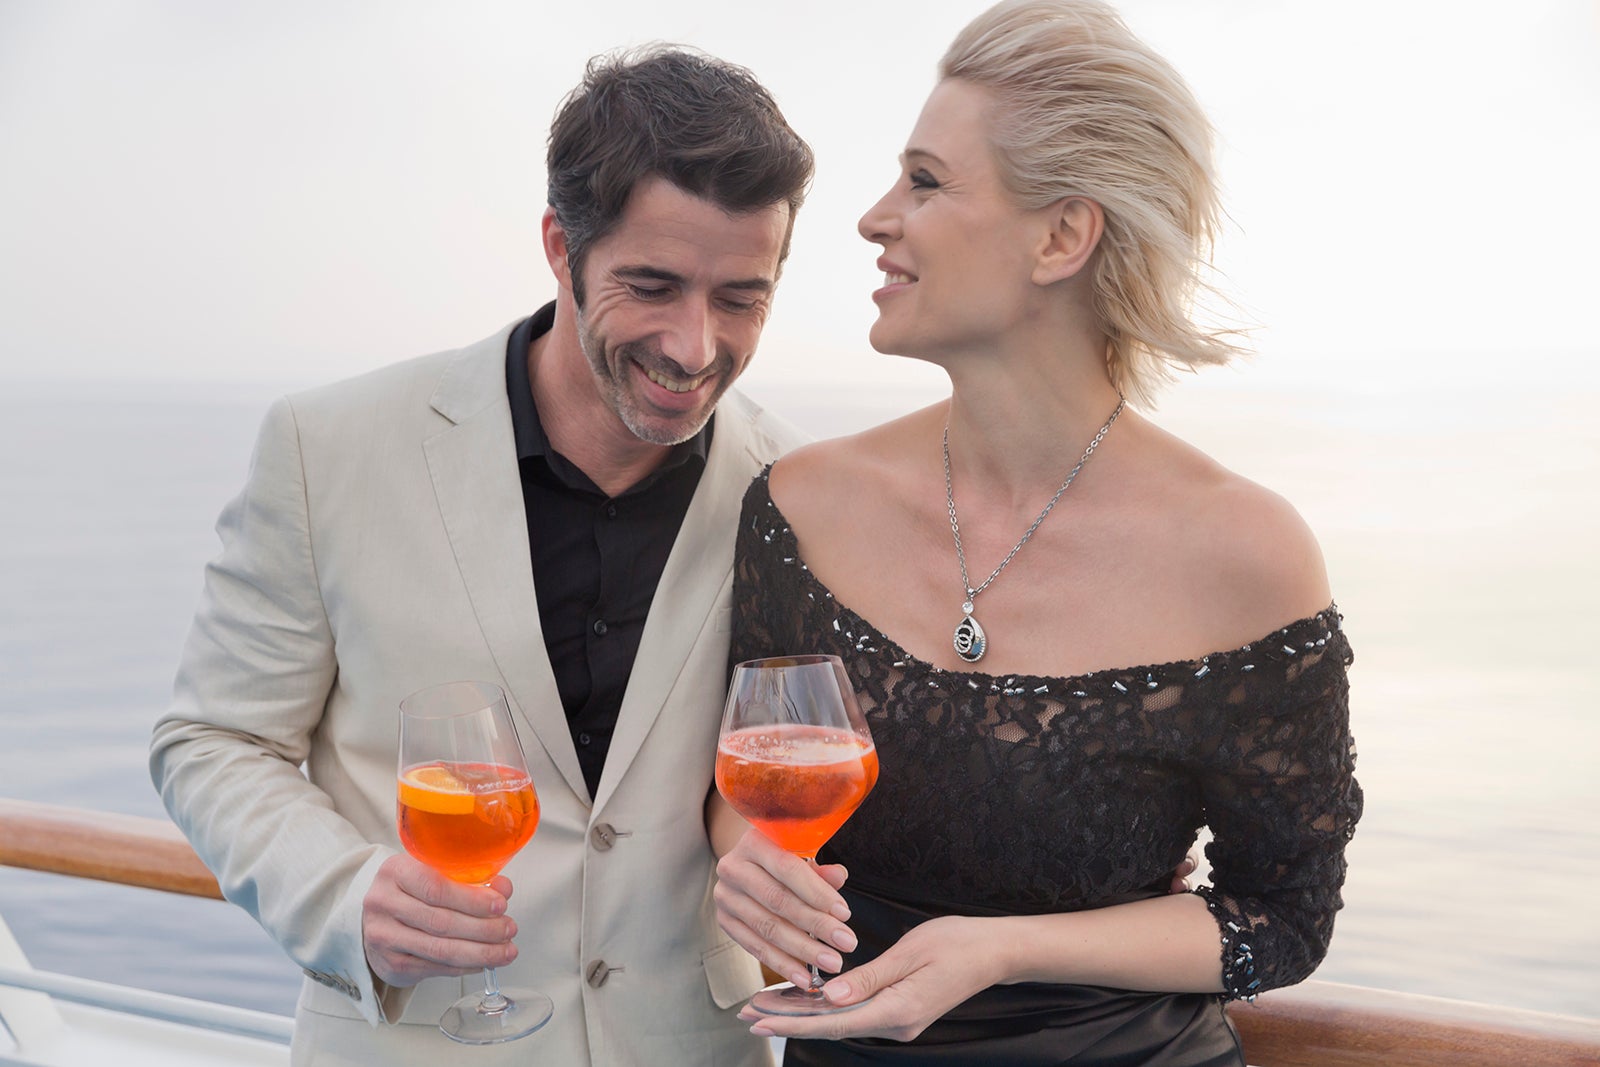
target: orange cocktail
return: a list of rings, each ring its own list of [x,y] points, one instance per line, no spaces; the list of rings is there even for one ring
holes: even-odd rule
[[[498,764],[436,761],[405,768],[398,782],[398,826],[401,842],[410,854],[455,882],[486,884],[532,837],[539,821],[539,805],[528,773]]]
[[[790,723],[781,723],[734,730],[721,736],[716,759],[716,784],[722,796],[745,819],[786,850],[810,860],[856,810],[878,780],[878,757],[871,741],[850,730]]]

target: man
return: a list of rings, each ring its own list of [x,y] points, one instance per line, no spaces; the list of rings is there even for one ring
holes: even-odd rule
[[[218,521],[223,550],[212,564],[179,670],[173,706],[156,726],[150,765],[168,808],[234,901],[250,911],[306,972],[292,1057],[295,1063],[443,1063],[463,1055],[436,1028],[445,1005],[481,985],[483,966],[499,966],[503,985],[539,988],[555,1001],[554,1020],[531,1038],[472,1053],[473,1063],[764,1064],[768,1052],[730,1012],[761,983],[755,963],[716,929],[709,893],[714,863],[702,820],[725,682],[734,525],[750,477],[799,438],[728,388],[752,359],[812,168],[812,155],[748,72],[700,55],[656,49],[630,58],[595,61],[552,125],[542,246],[559,286],[555,303],[484,341],[280,401],[266,417],[246,487]],[[543,809],[538,833],[489,888],[452,884],[400,851],[394,825],[398,702],[413,690],[467,677],[506,689]]]

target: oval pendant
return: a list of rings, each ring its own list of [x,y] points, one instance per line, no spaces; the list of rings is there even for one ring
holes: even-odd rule
[[[953,637],[953,646],[956,653],[964,662],[975,663],[981,659],[985,653],[987,645],[986,636],[982,627],[971,614],[967,614],[955,629]]]

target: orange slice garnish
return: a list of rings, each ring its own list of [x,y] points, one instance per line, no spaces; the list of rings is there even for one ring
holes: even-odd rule
[[[418,810],[439,814],[471,814],[474,810],[476,801],[466,782],[459,777],[447,766],[435,763],[408,768],[398,781],[399,799],[402,804]]]

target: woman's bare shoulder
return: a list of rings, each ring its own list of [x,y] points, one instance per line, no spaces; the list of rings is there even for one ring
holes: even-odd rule
[[[930,407],[857,433],[813,442],[788,453],[774,464],[769,475],[769,490],[776,505],[795,524],[817,515],[836,516],[846,510],[870,510],[870,502],[883,499],[886,492],[904,484],[907,461],[919,451],[916,442],[927,433],[925,426],[934,410]]]
[[[1280,494],[1228,468],[1192,446],[1171,437],[1159,447],[1168,457],[1159,467],[1154,499],[1169,501],[1172,522],[1164,524],[1175,558],[1195,582],[1193,599],[1224,636],[1224,647],[1232,647],[1326,608],[1332,599],[1323,553],[1313,531],[1293,505]]]

